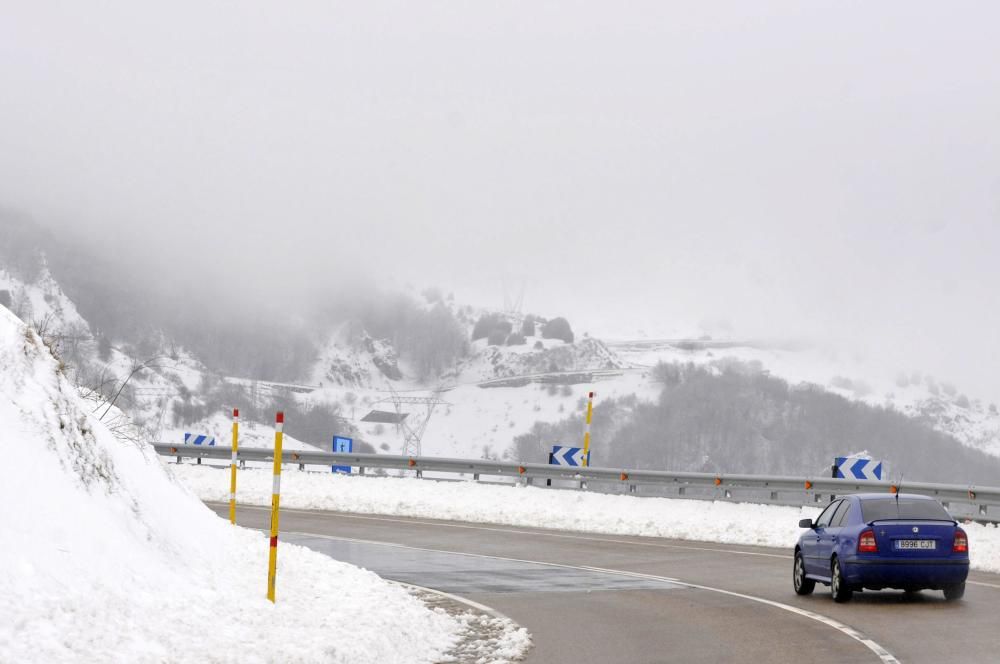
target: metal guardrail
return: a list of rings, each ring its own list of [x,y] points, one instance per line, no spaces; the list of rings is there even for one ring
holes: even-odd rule
[[[620,492],[638,493],[640,487],[656,487],[673,496],[680,497],[806,505],[824,502],[829,496],[863,492],[893,493],[901,489],[891,482],[867,480],[679,472],[588,467],[569,467],[544,464],[431,457],[412,457],[376,454],[342,453],[301,450],[284,450],[283,462],[303,468],[308,465],[337,465],[357,467],[362,475],[368,469],[415,471],[419,478],[426,472],[465,475],[471,475],[476,480],[486,477],[516,478],[532,485],[537,480],[568,481],[580,488],[611,489]],[[992,487],[906,482],[901,491],[935,497],[955,512],[954,505],[973,507],[972,516],[993,521],[1000,512],[1000,487]],[[222,446],[199,446],[153,443],[156,452],[162,456],[175,457],[179,463],[183,458],[231,460],[231,448]],[[272,462],[274,454],[272,449],[240,447],[236,456],[240,461]]]

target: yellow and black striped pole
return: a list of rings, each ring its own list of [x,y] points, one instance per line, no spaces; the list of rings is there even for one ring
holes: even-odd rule
[[[234,408],[233,413],[232,436],[231,467],[229,513],[231,523],[235,526],[236,520],[236,497],[237,475],[239,410]]]
[[[596,393],[591,390],[588,394],[588,399],[586,415],[586,427],[584,436],[583,459],[583,466],[589,466],[590,442],[590,430],[593,408],[593,399]]]
[[[277,548],[279,521],[280,476],[282,464],[282,450],[284,413],[279,411],[276,416],[272,495],[271,512],[271,521],[269,545],[268,586],[267,596],[270,601],[275,602],[275,592]]]

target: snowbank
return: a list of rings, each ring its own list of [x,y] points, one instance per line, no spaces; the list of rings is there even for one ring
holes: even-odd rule
[[[0,483],[0,502],[5,506],[0,558],[0,661],[259,662],[437,662],[457,644],[465,626],[442,611],[433,611],[406,590],[368,572],[287,543],[280,547],[276,605],[265,599],[267,542],[260,534],[225,524],[168,476],[150,449],[117,440],[91,415],[38,337],[0,306],[0,446],[18,457],[4,457],[4,481]]]
[[[282,504],[289,507],[335,510],[354,513],[394,515],[623,535],[648,536],[736,544],[792,548],[802,532],[797,525],[800,518],[815,518],[820,509],[752,504],[613,495],[531,487],[487,485],[474,482],[447,482],[422,479],[365,477],[294,471],[283,474]],[[218,501],[228,500],[228,481],[223,469],[185,464],[170,466],[171,470],[203,500]],[[973,568],[1000,573],[1000,529],[972,523],[963,526],[969,534]],[[249,469],[240,474],[238,500],[244,504],[269,505],[270,474]]]

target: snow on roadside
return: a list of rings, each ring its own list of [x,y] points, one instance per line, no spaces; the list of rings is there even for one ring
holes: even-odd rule
[[[646,536],[791,549],[801,533],[798,520],[818,516],[819,508],[736,503],[601,494],[576,491],[409,478],[344,476],[327,473],[293,471],[283,474],[282,505],[289,507],[335,510],[345,512],[416,517],[620,535]],[[207,466],[170,464],[171,471],[205,501],[228,501],[228,481],[224,470]],[[973,569],[1000,573],[1000,530],[996,527],[971,523],[963,525],[969,535]],[[271,476],[267,471],[246,470],[239,477],[238,501],[245,504],[270,505]]]
[[[444,612],[431,610],[409,591],[374,574],[288,543],[280,547],[276,605],[265,600],[267,541],[259,533],[229,526],[169,477],[150,448],[117,440],[87,409],[40,340],[7,310],[0,306],[0,445],[19,450],[16,473],[10,466],[0,487],[0,502],[5,506],[3,543],[0,556],[0,661],[257,662],[432,662],[446,659],[468,627]]]

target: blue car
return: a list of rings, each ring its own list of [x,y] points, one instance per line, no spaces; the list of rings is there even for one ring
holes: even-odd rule
[[[796,594],[805,595],[812,593],[817,582],[830,586],[835,602],[848,602],[855,591],[891,588],[914,592],[924,589],[942,590],[947,601],[963,597],[969,568],[968,536],[937,500],[926,496],[907,494],[860,494],[845,496],[833,501],[815,520],[803,519],[798,525],[809,530],[799,538],[794,554],[793,583]]]

